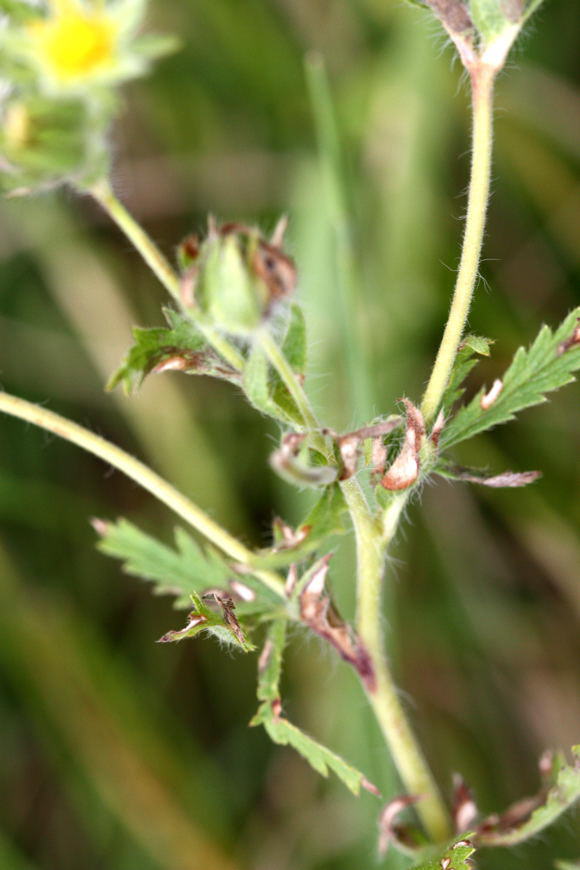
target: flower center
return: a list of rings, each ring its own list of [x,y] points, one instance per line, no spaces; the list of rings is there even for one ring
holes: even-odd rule
[[[67,80],[89,74],[112,60],[114,49],[114,32],[110,21],[99,13],[85,14],[73,11],[69,11],[40,22],[35,22],[31,28],[40,55],[58,78]]]

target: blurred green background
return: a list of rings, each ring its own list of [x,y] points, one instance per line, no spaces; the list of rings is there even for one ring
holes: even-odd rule
[[[465,83],[436,23],[420,10],[393,0],[167,0],[150,4],[150,27],[180,35],[182,50],[160,64],[151,78],[125,89],[125,112],[112,135],[116,189],[167,253],[189,230],[203,228],[207,212],[271,228],[281,211],[290,214],[290,246],[300,269],[300,294],[310,319],[311,395],[329,424],[341,428],[391,408],[402,392],[418,400],[439,339],[457,261],[468,166],[468,97]],[[226,655],[208,640],[160,648],[153,641],[179,623],[180,615],[96,551],[88,517],[124,515],[168,540],[175,520],[145,493],[89,456],[13,419],[0,419],[0,867],[10,870],[235,870],[350,870],[376,866],[376,798],[353,799],[335,780],[321,781],[302,760],[246,726],[255,708],[255,658]],[[483,812],[498,810],[537,787],[537,756],[547,746],[566,748],[580,739],[580,593],[578,391],[572,386],[514,423],[464,446],[462,460],[496,469],[542,469],[544,478],[525,492],[485,490],[441,483],[425,489],[423,506],[412,506],[389,573],[385,617],[391,655],[413,719],[443,788],[459,770],[474,787]],[[128,244],[91,203],[66,192],[1,203],[0,214],[0,377],[3,388],[69,415],[145,459],[251,545],[263,545],[274,513],[296,521],[305,502],[275,477],[266,463],[277,433],[227,385],[173,374],[149,381],[137,398],[103,394],[102,386],[130,342],[130,324],[157,325],[164,294]],[[493,357],[477,368],[470,390],[502,372],[516,347],[533,339],[541,322],[557,323],[578,300],[580,236],[578,34],[574,3],[549,0],[519,44],[498,87],[494,192],[481,281],[470,328],[496,339]],[[289,716],[377,779],[387,797],[399,789],[353,674],[320,644],[297,632],[288,662],[285,692]],[[481,870],[544,870],[580,854],[576,815],[516,852],[481,853]],[[304,71],[304,57],[315,50],[326,58],[338,120],[338,140],[320,148]],[[352,554],[343,546],[332,577],[342,609],[352,613]],[[391,854],[383,865],[394,870],[408,865]],[[340,301],[351,286],[353,314]]]

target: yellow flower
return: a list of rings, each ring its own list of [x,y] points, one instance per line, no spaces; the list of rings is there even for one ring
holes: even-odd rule
[[[114,65],[117,46],[117,35],[116,28],[110,18],[100,9],[85,9],[72,0],[61,0],[57,3],[53,1],[53,13],[45,19],[32,22],[29,26],[29,32],[35,45],[37,62],[53,77],[63,82],[70,82],[90,76]]]

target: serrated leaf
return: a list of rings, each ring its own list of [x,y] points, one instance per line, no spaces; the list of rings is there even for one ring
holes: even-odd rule
[[[500,387],[495,398],[482,389],[469,404],[461,408],[443,430],[439,441],[441,449],[446,449],[464,440],[514,418],[515,414],[524,409],[544,402],[546,393],[558,389],[574,380],[573,372],[580,368],[580,344],[571,341],[576,334],[580,308],[571,312],[555,332],[545,325],[529,349],[519,348],[501,382],[496,382]]]
[[[469,859],[475,852],[475,848],[469,839],[462,838],[449,846],[435,858],[432,858],[414,867],[413,870],[445,870],[472,870],[473,866]]]
[[[448,385],[444,394],[441,407],[445,418],[465,391],[463,384],[472,370],[478,363],[478,356],[489,356],[492,340],[469,333],[463,340],[456,356]]]
[[[263,725],[271,739],[277,744],[291,746],[322,776],[327,777],[330,771],[334,772],[356,796],[360,793],[361,786],[376,794],[376,790],[366,779],[362,773],[353,767],[336,754],[319,743],[281,716],[280,685],[283,652],[286,639],[286,620],[276,620],[270,626],[259,663],[258,699],[262,701],[258,711],[250,723],[251,726]]]
[[[109,391],[122,384],[127,395],[136,392],[147,375],[154,370],[179,370],[189,374],[203,374],[237,382],[239,378],[236,372],[230,369],[207,344],[203,336],[189,318],[170,309],[164,311],[170,327],[146,328],[134,327],[133,332],[134,344],[129,350],[120,367],[111,377],[106,387]]]
[[[557,759],[556,770],[553,783],[547,790],[540,805],[536,807],[522,823],[514,824],[507,829],[502,823],[502,817],[494,817],[499,828],[490,830],[484,824],[477,836],[478,845],[493,846],[510,846],[519,844],[535,836],[551,824],[580,799],[580,746],[574,746],[572,750],[574,758],[572,765],[568,765],[563,758]]]
[[[115,523],[96,524],[97,530],[103,531],[97,548],[105,554],[123,560],[123,572],[154,583],[154,593],[160,595],[175,595],[175,608],[191,608],[191,593],[200,593],[212,587],[224,586],[232,575],[232,570],[217,552],[207,545],[202,549],[188,533],[179,527],[175,531],[175,550],[142,531],[123,517]]]
[[[265,719],[263,723],[266,730],[271,739],[277,744],[292,746],[322,777],[327,777],[330,771],[334,772],[343,783],[357,796],[360,792],[361,787],[365,785],[366,779],[362,773],[336,754],[316,741],[284,718],[271,716]]]

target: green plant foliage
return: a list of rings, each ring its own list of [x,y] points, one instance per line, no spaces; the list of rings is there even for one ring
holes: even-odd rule
[[[442,406],[443,414],[447,416],[457,401],[461,398],[465,391],[464,382],[472,370],[478,363],[478,356],[489,356],[492,340],[477,335],[469,334],[462,341],[454,363],[449,382],[443,397]]]
[[[205,632],[216,637],[222,643],[240,648],[247,653],[256,649],[248,638],[237,617],[235,605],[231,597],[214,592],[201,597],[194,593],[190,597],[195,609],[189,614],[188,620],[184,628],[167,632],[164,636],[159,639],[158,643],[173,643],[195,637]],[[214,608],[210,607],[205,601],[213,602]]]
[[[164,365],[168,370],[175,369],[191,374],[202,374],[236,381],[236,374],[223,363],[207,345],[204,338],[191,319],[171,309],[165,308],[164,313],[170,328],[133,328],[133,335],[135,342],[128,352],[120,367],[112,376],[107,385],[107,389],[112,390],[121,383],[127,395],[135,393],[147,375],[155,369],[164,370]]]
[[[486,393],[485,389],[480,390],[470,403],[460,409],[441,434],[440,447],[444,449],[510,420],[521,410],[544,402],[546,393],[558,389],[574,380],[573,372],[580,368],[580,345],[574,338],[580,313],[580,307],[571,312],[555,332],[545,325],[529,349],[521,348],[517,351],[511,364],[503,378],[501,392],[489,407],[481,407]]]
[[[334,483],[326,488],[316,503],[309,511],[297,528],[294,542],[287,543],[283,541],[271,549],[262,551],[256,558],[253,564],[255,568],[273,568],[284,567],[302,560],[315,551],[333,536],[345,534],[348,527],[345,522],[347,509],[343,494],[338,483]]]
[[[478,835],[478,844],[489,846],[512,846],[517,845],[537,835],[571,807],[580,799],[580,746],[575,746],[572,750],[574,758],[571,765],[567,764],[565,758],[560,756],[556,758],[553,768],[552,781],[548,784],[544,798],[539,805],[523,823],[506,830],[500,829],[482,833]]]
[[[444,852],[439,854],[435,859],[431,859],[416,866],[412,870],[472,870],[473,866],[469,859],[475,852],[475,848],[468,839],[462,838],[446,848]]]
[[[339,756],[306,734],[281,715],[280,683],[284,645],[286,641],[286,620],[276,620],[271,625],[267,634],[259,666],[258,699],[262,702],[256,714],[250,722],[252,726],[263,725],[271,739],[277,744],[291,746],[322,776],[327,777],[330,771],[334,772],[349,789],[357,796],[360,792],[361,786],[375,792],[362,773],[345,761]]]
[[[243,389],[250,403],[259,411],[283,423],[293,425],[300,425],[302,421],[301,416],[294,401],[276,373],[272,371],[267,358],[258,341],[253,344],[244,369],[243,380]]]
[[[175,531],[175,549],[167,546],[139,529],[123,517],[114,523],[96,523],[97,530],[101,532],[101,538],[96,547],[105,554],[122,560],[124,573],[147,580],[154,584],[154,593],[160,595],[175,595],[175,608],[191,608],[191,593],[200,593],[210,588],[225,586],[232,575],[232,571],[216,550],[206,544],[202,549],[189,534],[178,526]]]

